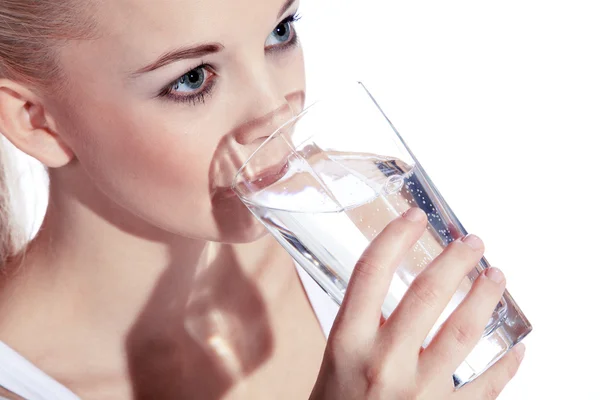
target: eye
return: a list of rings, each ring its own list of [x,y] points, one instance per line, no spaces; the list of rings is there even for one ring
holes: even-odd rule
[[[293,43],[296,38],[296,34],[294,26],[294,22],[299,18],[296,16],[290,16],[279,23],[266,40],[265,45],[267,49],[287,44]]]
[[[203,86],[207,79],[206,66],[199,66],[182,76],[176,81],[172,84],[170,89],[171,93],[186,93],[195,92]]]
[[[163,97],[178,101],[188,101],[194,103],[198,100],[204,102],[204,98],[213,89],[216,74],[208,64],[202,64],[183,75],[164,89],[158,96]]]

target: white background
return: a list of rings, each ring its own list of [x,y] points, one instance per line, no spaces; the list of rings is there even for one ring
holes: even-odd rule
[[[534,326],[534,332],[525,340],[528,352],[519,373],[499,399],[600,399],[600,340],[598,333],[600,279],[598,246],[599,207],[597,141],[600,130],[600,5],[597,1],[507,0],[500,2],[477,1],[303,0],[300,27],[306,54],[309,87],[314,91],[334,76],[363,79],[468,230],[484,238],[487,258],[507,274],[509,289]],[[45,202],[43,189],[31,196],[32,187],[44,188],[42,183],[32,185],[27,166],[24,177],[30,211],[36,200],[40,217]]]
[[[598,194],[600,115],[600,3],[596,1],[469,1],[315,0],[303,2],[301,24],[311,86],[339,74],[364,80],[467,229],[485,239],[487,259],[506,273],[509,289],[535,328],[526,340],[527,350],[520,372],[499,398],[507,400],[554,399],[600,399],[600,343],[599,332],[600,280]]]

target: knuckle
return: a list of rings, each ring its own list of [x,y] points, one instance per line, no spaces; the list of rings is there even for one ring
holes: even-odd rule
[[[468,346],[475,340],[480,336],[476,329],[468,324],[462,324],[448,320],[447,323],[447,327],[451,336],[460,346],[464,347]]]
[[[337,359],[351,351],[352,349],[353,340],[346,335],[342,332],[338,331],[339,332],[332,332],[326,347],[326,351],[328,358],[333,359]]]
[[[377,388],[381,388],[385,382],[384,373],[384,369],[382,365],[378,363],[373,364],[369,364],[365,367],[365,371],[364,373],[367,384],[370,392]]]
[[[493,382],[488,382],[484,389],[483,398],[485,400],[493,400],[497,399],[500,393],[501,389],[496,386]]]
[[[421,274],[411,283],[410,290],[418,300],[425,305],[430,308],[435,308],[436,305],[439,299],[439,296],[434,284],[429,276]]]
[[[411,388],[400,384],[399,382],[403,381],[397,375],[397,368],[396,368],[388,362],[382,363],[374,363],[366,365],[365,368],[364,374],[367,385],[368,399],[382,399],[397,398],[399,392],[403,394],[403,399],[413,399]]]
[[[360,279],[364,279],[364,278],[368,279],[378,275],[383,271],[383,267],[376,263],[369,261],[368,257],[362,256],[356,264],[354,270],[354,274]]]

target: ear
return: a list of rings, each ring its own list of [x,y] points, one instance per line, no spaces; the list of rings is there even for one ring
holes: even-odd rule
[[[68,164],[74,157],[73,151],[69,147],[56,132],[56,127],[46,110],[41,99],[32,91],[23,85],[7,79],[0,79],[0,132],[17,148],[36,159],[48,167],[57,168]]]

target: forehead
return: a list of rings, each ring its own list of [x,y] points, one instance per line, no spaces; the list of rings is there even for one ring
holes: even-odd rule
[[[253,33],[263,34],[273,28],[280,10],[286,0],[103,0],[99,10],[98,21],[100,36],[141,45],[146,45],[154,47],[180,45],[202,41],[229,42],[235,42]]]
[[[109,87],[110,83],[130,84],[132,73],[153,62],[166,53],[179,49],[207,43],[219,43],[224,48],[217,56],[221,59],[235,59],[247,49],[262,50],[268,35],[280,20],[278,16],[283,6],[287,4],[287,0],[98,0],[95,5],[94,13],[95,31],[93,40],[72,41],[66,46],[60,48],[61,65],[72,82],[96,84],[100,87]],[[175,79],[177,74],[193,65],[167,67],[156,72],[161,80]],[[290,12],[294,11],[299,4],[299,0],[291,3]]]

